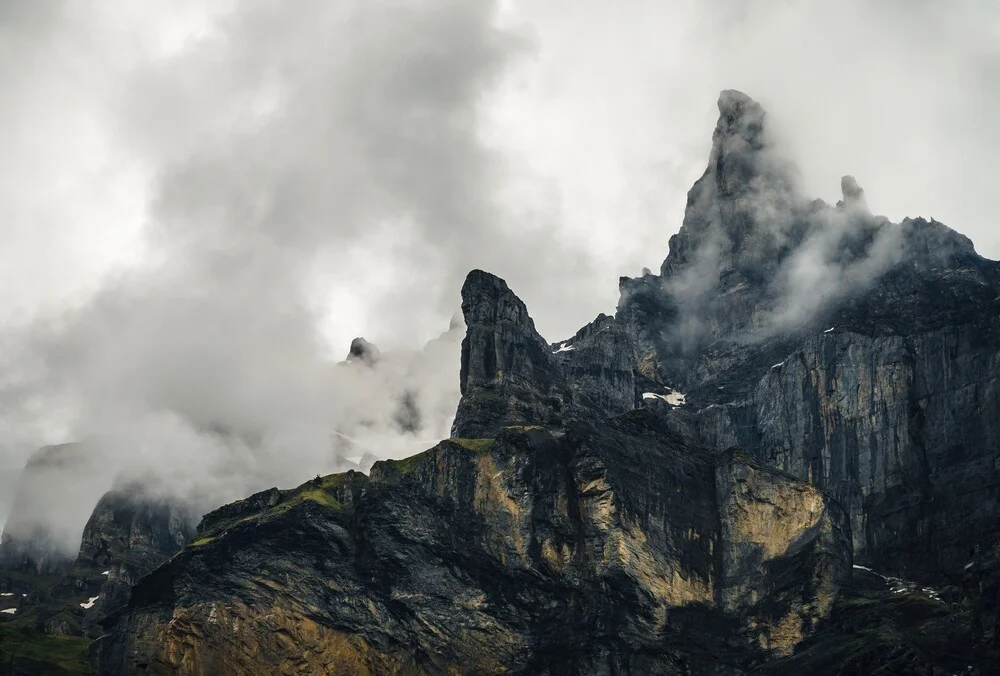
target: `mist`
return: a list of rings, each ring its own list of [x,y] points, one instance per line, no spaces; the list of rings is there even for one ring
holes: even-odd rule
[[[334,429],[385,455],[405,454],[446,433],[457,402],[458,348],[452,339],[415,352],[448,329],[467,270],[487,268],[518,288],[547,339],[562,339],[617,302],[616,277],[658,267],[683,217],[687,190],[706,167],[719,90],[737,87],[761,102],[780,141],[800,168],[802,194],[836,201],[841,175],[855,174],[876,214],[933,216],[970,236],[985,255],[1000,255],[988,183],[1000,131],[990,112],[1000,104],[1000,22],[993,2],[891,3],[636,2],[628,7],[586,2],[569,14],[559,2],[300,2],[242,2],[71,3],[54,1],[4,3],[0,11],[0,146],[0,225],[7,245],[0,253],[5,322],[0,327],[0,524],[27,456],[43,444],[85,439],[100,459],[104,483],[139,476],[184,499],[224,502],[259,487],[291,484],[340,468],[329,437]],[[337,367],[357,334],[382,347],[386,361],[369,370]],[[395,422],[399,398],[415,391],[422,429],[402,433]],[[874,273],[820,268],[819,282],[851,283]],[[805,257],[795,264],[804,273],[818,267]]]

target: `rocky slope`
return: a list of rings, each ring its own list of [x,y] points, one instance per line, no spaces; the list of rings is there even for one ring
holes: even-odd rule
[[[192,545],[138,584],[128,608],[110,622],[109,633],[94,646],[103,673],[499,673],[596,673],[625,670],[666,673],[689,668],[725,672],[735,666],[789,653],[828,612],[851,570],[847,516],[816,489],[737,454],[700,449],[652,412],[639,411],[603,425],[572,424],[559,437],[539,428],[507,427],[490,440],[452,439],[412,459],[377,463],[368,478],[356,473],[327,477],[285,493],[274,489],[206,516]]]
[[[190,540],[194,532],[192,515],[149,493],[139,485],[123,485],[109,492],[100,499],[85,527],[77,558],[66,564],[64,556],[58,567],[15,566],[0,570],[0,655],[0,674],[92,673],[86,654],[88,641],[100,634],[98,623],[111,611],[127,603],[132,584],[164,562]]]
[[[130,484],[109,492],[100,500],[84,530],[76,570],[99,570],[104,582],[88,616],[97,619],[125,604],[133,585],[173,555],[194,537],[195,516],[186,509],[166,500],[148,494],[140,484]]]

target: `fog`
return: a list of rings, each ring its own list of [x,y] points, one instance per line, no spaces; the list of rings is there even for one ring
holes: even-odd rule
[[[687,190],[706,167],[719,90],[738,87],[763,103],[773,133],[800,168],[802,193],[836,202],[842,174],[856,175],[874,213],[933,216],[970,236],[984,255],[1000,255],[991,212],[992,162],[1000,134],[993,111],[1000,102],[1000,16],[987,0],[951,3],[665,2],[604,3],[518,2],[219,2],[79,3],[40,0],[0,4],[0,205],[3,368],[0,373],[0,524],[25,458],[40,445],[86,438],[103,464],[106,484],[120,477],[155,476],[166,491],[223,502],[253,488],[292,484],[338,468],[329,437],[335,429],[387,455],[400,455],[445,434],[457,399],[458,341],[447,339],[416,358],[413,352],[448,329],[465,272],[479,267],[503,276],[522,295],[544,336],[557,341],[616,304],[618,276],[658,267],[682,219]],[[378,343],[387,359],[375,369],[337,367],[356,334]],[[394,421],[403,390],[414,390],[422,415],[421,429],[403,434]]]

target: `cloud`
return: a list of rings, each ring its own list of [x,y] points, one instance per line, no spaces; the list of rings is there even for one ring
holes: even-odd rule
[[[1000,105],[1000,47],[996,3],[861,2],[634,2],[628,8],[584,2],[568,13],[563,2],[396,1],[323,3],[165,1],[68,3],[4,3],[0,13],[0,229],[0,302],[4,303],[0,496],[11,496],[12,476],[33,446],[93,433],[122,458],[177,459],[207,476],[220,458],[241,457],[258,472],[312,473],[323,433],[348,393],[326,378],[354,335],[364,334],[389,352],[436,337],[457,307],[461,278],[476,266],[500,274],[521,291],[543,335],[561,338],[617,302],[616,277],[658,265],[682,220],[687,190],[704,169],[719,90],[738,87],[761,101],[801,170],[801,194],[834,200],[840,175],[856,174],[874,211],[890,216],[931,215],[970,235],[986,255],[1000,255],[991,202],[992,154],[1000,132],[989,114]],[[391,367],[403,384],[440,375],[420,400],[438,419],[447,407],[449,370]],[[246,445],[221,446],[214,423],[284,450],[272,456]],[[840,277],[802,255],[797,268]]]
[[[335,366],[332,349],[346,354],[347,343],[331,348],[323,334],[324,322],[335,321],[342,336],[354,334],[365,317],[329,318],[315,289],[369,282],[373,270],[388,282],[385,291],[363,299],[366,312],[383,317],[379,327],[393,335],[410,330],[409,345],[444,329],[434,318],[455,309],[465,260],[490,228],[499,234],[496,256],[510,255],[522,245],[512,239],[505,254],[503,226],[491,214],[497,161],[476,135],[480,94],[525,46],[517,35],[496,27],[492,5],[444,0],[439,2],[307,3],[291,11],[286,2],[256,1],[207,18],[201,34],[178,48],[139,55],[102,101],[103,123],[116,125],[115,141],[132,152],[148,178],[140,261],[105,278],[94,295],[7,334],[24,358],[0,398],[12,410],[26,393],[41,401],[68,402],[60,429],[72,439],[86,439],[88,452],[103,468],[102,483],[138,478],[204,509],[272,484],[288,485],[338,468],[331,449],[333,429],[377,440],[380,454],[413,453],[393,419],[404,393],[425,409],[419,434],[440,434],[458,399],[458,351],[449,338],[422,353],[385,359],[365,371]],[[92,20],[69,15],[67,7],[40,20],[58,34],[85,26]],[[423,319],[406,307],[418,299],[441,310]],[[417,378],[420,372],[451,374],[452,378]]]

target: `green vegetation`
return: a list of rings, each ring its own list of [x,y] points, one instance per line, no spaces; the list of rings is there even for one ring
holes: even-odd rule
[[[237,515],[214,524],[190,543],[189,547],[200,547],[212,542],[223,533],[234,527],[246,522],[264,523],[279,517],[296,507],[307,502],[315,503],[327,509],[338,512],[343,510],[343,506],[334,493],[343,489],[349,480],[364,480],[364,476],[357,473],[340,473],[316,478],[306,482],[294,489],[280,491],[280,496],[276,504],[248,513]],[[233,505],[237,505],[247,502],[242,500]]]
[[[485,453],[491,448],[495,441],[494,439],[486,438],[475,439],[463,438],[452,438],[447,440],[475,453]]]
[[[437,448],[436,447],[412,456],[397,460],[388,460],[380,461],[378,464],[382,466],[387,473],[395,472],[401,475],[412,472],[417,466]]]
[[[87,657],[87,648],[90,642],[86,638],[45,634],[18,623],[0,624],[0,671],[18,673],[47,674],[92,674]]]

